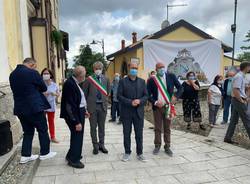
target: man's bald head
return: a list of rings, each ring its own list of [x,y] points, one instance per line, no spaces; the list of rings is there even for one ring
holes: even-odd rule
[[[116,77],[120,77],[120,74],[119,73],[115,73],[115,77],[118,76]]]
[[[85,78],[86,72],[85,67],[81,66],[79,66],[75,67],[75,69],[73,70],[73,74],[76,79],[77,79],[79,83],[83,81]]]
[[[160,62],[159,61],[156,65],[156,71],[158,75],[162,77],[165,73],[166,72],[165,65],[164,63]]]
[[[165,64],[161,62],[158,62],[156,65],[156,70],[160,69],[161,68],[165,68]]]

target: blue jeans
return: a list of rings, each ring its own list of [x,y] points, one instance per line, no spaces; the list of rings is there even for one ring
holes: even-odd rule
[[[223,116],[223,120],[226,124],[228,121],[229,115],[229,111],[231,104],[231,96],[226,96],[224,99],[224,107]]]

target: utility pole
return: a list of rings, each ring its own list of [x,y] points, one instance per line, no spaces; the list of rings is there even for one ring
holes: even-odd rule
[[[233,34],[233,45],[232,60],[232,66],[234,66],[234,62],[235,52],[235,44],[236,30],[236,23],[237,9],[237,0],[235,0],[234,13],[234,24],[231,25],[231,30]]]
[[[167,20],[169,23],[169,8],[180,7],[185,6],[189,6],[186,4],[173,4],[169,5],[167,2]]]

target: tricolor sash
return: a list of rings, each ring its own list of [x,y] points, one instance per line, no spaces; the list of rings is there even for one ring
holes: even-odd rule
[[[99,90],[103,95],[108,96],[108,93],[106,87],[103,85],[101,83],[96,77],[97,76],[92,75],[94,76],[89,76],[88,78],[91,83],[98,89],[96,90]]]
[[[153,79],[158,89],[165,101],[166,105],[166,114],[168,118],[172,118],[176,116],[176,111],[174,106],[175,105],[171,103],[171,98],[167,90],[167,86],[164,84],[159,75],[154,75],[156,76],[152,76]]]

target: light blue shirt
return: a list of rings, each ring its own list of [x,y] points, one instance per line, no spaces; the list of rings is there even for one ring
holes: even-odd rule
[[[233,88],[239,89],[240,91],[240,96],[243,98],[247,98],[246,91],[245,93],[246,87],[246,82],[244,73],[240,71],[240,72],[237,73],[233,80]]]
[[[232,92],[232,84],[233,78],[229,78],[228,80],[227,91],[226,90],[227,96],[231,96]]]
[[[46,92],[50,94],[46,97],[51,107],[52,108],[45,110],[48,112],[55,112],[56,108],[56,96],[55,96],[50,93],[57,93],[59,91],[59,87],[58,86],[55,82],[51,82],[50,85],[47,85],[47,90]]]

